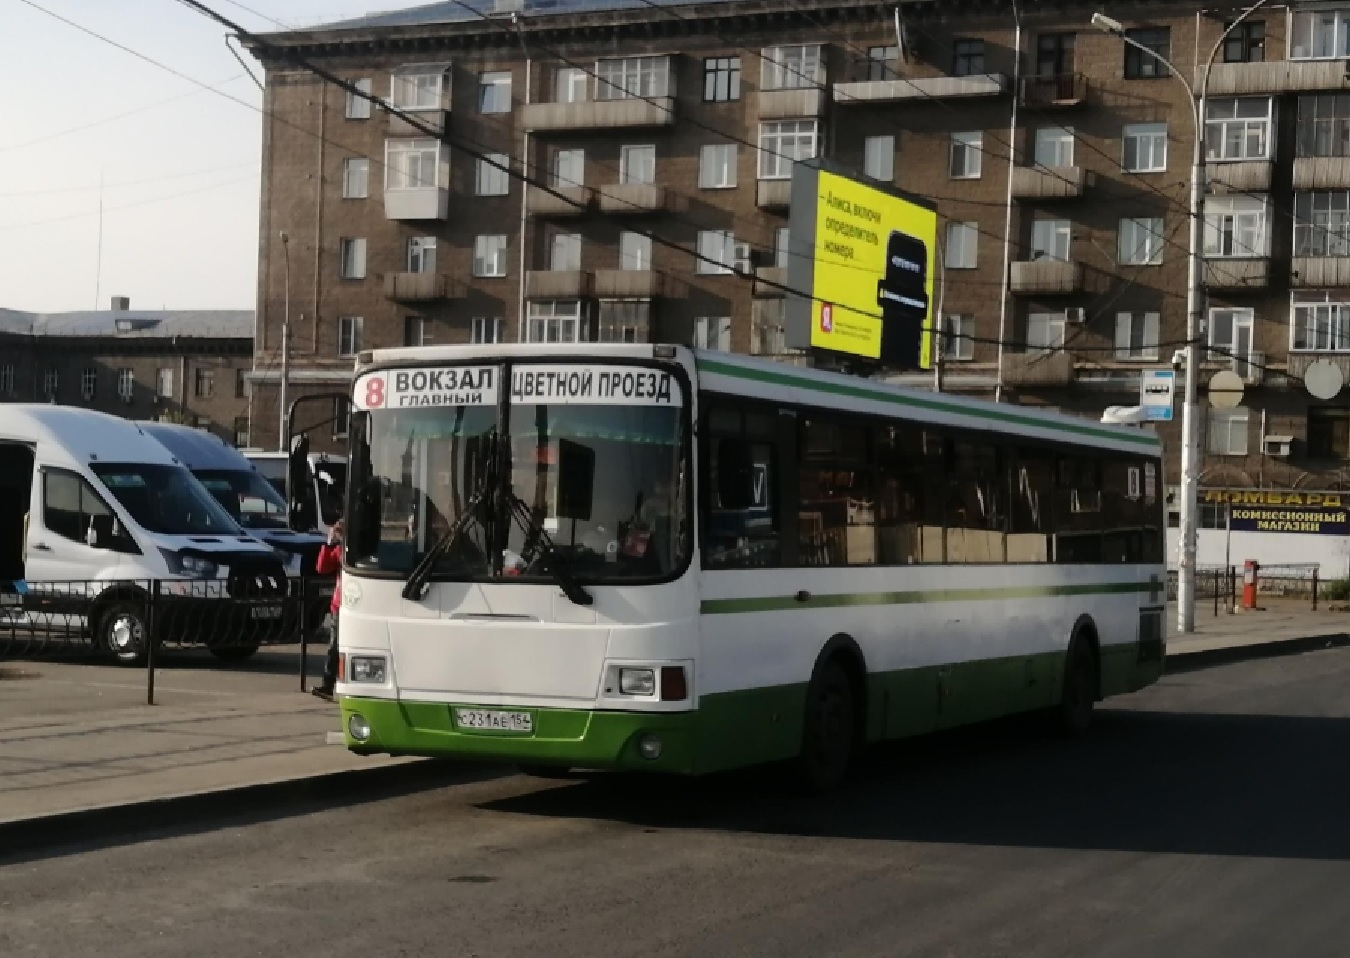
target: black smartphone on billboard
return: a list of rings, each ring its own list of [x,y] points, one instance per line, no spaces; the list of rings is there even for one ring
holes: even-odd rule
[[[897,230],[891,232],[886,249],[886,262],[883,276],[878,282],[877,295],[882,317],[880,361],[885,365],[901,369],[919,369],[923,324],[928,314],[927,275],[927,245],[922,240]]]

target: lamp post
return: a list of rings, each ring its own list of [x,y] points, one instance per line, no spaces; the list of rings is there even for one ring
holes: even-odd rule
[[[286,452],[285,443],[286,435],[289,368],[289,345],[290,325],[289,321],[290,289],[289,239],[287,232],[281,231],[280,236],[284,259],[284,282],[285,286],[283,323],[281,339],[281,362],[280,366],[278,450]]]
[[[1161,63],[1186,88],[1194,127],[1194,139],[1190,186],[1187,310],[1181,470],[1180,548],[1178,576],[1178,629],[1184,633],[1194,632],[1195,578],[1197,543],[1198,480],[1200,460],[1199,437],[1199,413],[1197,395],[1200,354],[1199,339],[1203,309],[1202,238],[1206,173],[1204,106],[1212,67],[1223,44],[1234,29],[1270,0],[1258,0],[1229,24],[1213,46],[1200,77],[1199,94],[1181,72],[1164,56],[1129,37],[1120,22],[1101,13],[1094,13],[1090,21],[1095,28],[1119,37],[1124,42]]]

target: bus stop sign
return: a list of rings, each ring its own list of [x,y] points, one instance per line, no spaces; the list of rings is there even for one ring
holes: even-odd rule
[[[1141,378],[1140,403],[1148,421],[1172,421],[1176,374],[1172,369],[1158,369],[1156,370],[1143,370]]]

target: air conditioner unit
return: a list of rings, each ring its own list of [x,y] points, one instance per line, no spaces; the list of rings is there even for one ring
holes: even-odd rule
[[[752,249],[750,243],[735,243],[733,254],[733,267],[736,272],[745,275],[753,275]]]
[[[1286,435],[1269,435],[1263,439],[1263,453],[1268,456],[1282,458],[1288,458],[1291,454],[1293,437]]]
[[[1072,324],[1084,324],[1086,321],[1086,310],[1082,307],[1070,307],[1065,309],[1065,322]]]

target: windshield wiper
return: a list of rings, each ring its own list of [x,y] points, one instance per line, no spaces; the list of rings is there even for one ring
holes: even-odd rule
[[[436,564],[468,526],[469,521],[477,519],[477,510],[493,488],[493,474],[489,472],[466,502],[460,513],[443,536],[435,542],[409,574],[401,594],[404,599],[415,601],[424,598],[429,588],[429,578]]]
[[[513,517],[519,522],[528,540],[533,539],[542,545],[541,554],[544,570],[552,576],[567,598],[575,604],[582,606],[593,605],[594,596],[577,582],[543,525],[534,519],[533,511],[525,501],[513,493],[507,493],[507,503]]]

